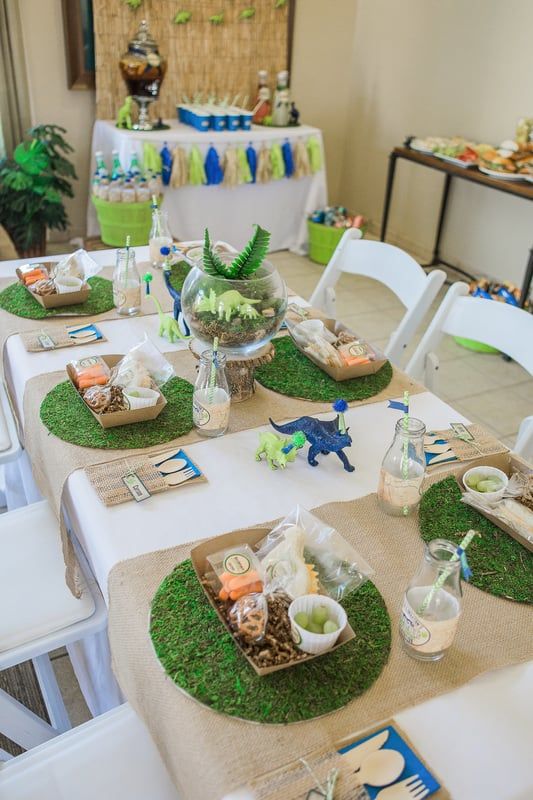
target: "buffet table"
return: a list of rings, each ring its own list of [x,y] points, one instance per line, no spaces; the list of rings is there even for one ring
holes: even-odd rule
[[[324,165],[321,170],[308,177],[274,180],[267,183],[256,183],[227,188],[222,185],[166,187],[164,193],[164,209],[168,212],[171,231],[176,239],[185,241],[202,238],[204,229],[209,228],[212,238],[230,241],[236,246],[242,246],[249,238],[252,225],[258,221],[272,234],[270,247],[272,251],[288,249],[298,253],[305,253],[307,238],[306,216],[313,210],[327,203],[326,173]],[[117,149],[122,164],[127,170],[133,151],[142,159],[143,143],[150,142],[159,151],[166,141],[171,151],[177,144],[187,149],[196,144],[204,157],[211,144],[216,147],[221,158],[227,145],[247,147],[251,143],[257,152],[261,146],[314,137],[322,144],[322,132],[318,129],[307,125],[281,129],[253,126],[251,131],[215,132],[202,132],[176,121],[168,120],[169,130],[146,133],[118,129],[113,121],[97,120],[94,126],[92,140],[92,153],[101,150],[110,165],[111,150]],[[93,204],[89,199],[87,218],[88,236],[99,236],[99,229]],[[93,155],[89,185],[95,169]]]
[[[108,593],[108,575],[122,560],[257,524],[286,514],[298,503],[308,508],[333,501],[355,500],[375,492],[382,458],[390,441],[397,415],[382,401],[350,408],[345,415],[354,443],[351,456],[357,470],[351,474],[342,470],[337,458],[323,459],[318,469],[312,469],[300,458],[285,471],[273,471],[254,460],[259,431],[268,429],[268,425],[186,445],[187,453],[200,467],[208,481],[184,488],[178,494],[167,492],[140,504],[129,503],[107,508],[100,502],[83,469],[73,472],[67,480],[64,498],[71,529],[81,545],[104,595]],[[432,768],[442,777],[454,800],[517,800],[531,796],[533,789],[530,766],[533,704],[533,662],[487,674],[467,686],[399,713],[395,717]],[[66,361],[87,355],[87,346],[38,354],[25,352],[20,336],[14,335],[6,343],[4,359],[14,407],[25,428],[23,401],[26,382],[37,375],[63,369]],[[73,655],[78,677],[92,709],[102,711],[117,703],[118,694],[104,676],[109,670],[107,642],[100,640],[92,644],[92,652],[79,648]],[[187,348],[185,342],[172,345],[157,337],[157,315],[127,320],[109,320],[97,323],[108,340],[89,348],[93,354],[123,353],[146,332],[165,353]],[[426,391],[411,396],[411,414],[424,420],[429,428],[442,429],[452,421],[468,421],[431,393]],[[9,505],[23,502],[24,489],[29,500],[38,498],[28,461],[24,459],[10,470],[7,485]],[[0,278],[13,275],[16,262],[3,262],[0,266]],[[115,251],[101,251],[97,256],[101,264],[111,264]],[[397,626],[399,608],[389,608],[393,626]],[[147,248],[137,248],[137,262],[147,258]],[[405,677],[409,680],[411,661],[405,656]],[[531,638],[532,627],[522,635]]]

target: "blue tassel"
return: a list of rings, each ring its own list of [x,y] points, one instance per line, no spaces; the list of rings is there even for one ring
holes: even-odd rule
[[[250,143],[246,151],[246,155],[248,163],[252,177],[252,183],[256,183],[257,161],[257,154],[255,150]]]
[[[161,159],[162,165],[162,181],[165,186],[169,185],[171,176],[173,159],[172,160],[172,155],[168,147],[166,141],[163,147],[160,152]]]
[[[207,153],[204,166],[208,185],[214,185],[222,183],[223,178],[223,172],[220,165],[218,153],[214,147],[211,145]]]
[[[473,574],[467,560],[466,553],[461,547],[458,547],[456,552],[460,559],[463,578],[465,581],[469,581]]]
[[[285,166],[285,173],[286,177],[291,177],[294,172],[294,163],[291,145],[287,139],[282,146],[282,153]]]

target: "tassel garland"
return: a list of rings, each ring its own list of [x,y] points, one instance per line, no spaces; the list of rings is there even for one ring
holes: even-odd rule
[[[294,171],[294,164],[292,150],[290,144],[287,139],[281,147],[285,168],[285,175],[289,178],[293,175]]]
[[[204,166],[201,154],[199,148],[196,146],[192,146],[189,156],[188,169],[188,182],[192,185],[200,185],[205,184],[207,180]]]
[[[256,177],[257,182],[261,183],[265,183],[270,181],[272,177],[271,151],[264,145],[259,152]]]
[[[219,161],[219,157],[216,149],[210,145],[204,165],[207,183],[209,185],[215,185],[219,184],[223,181],[224,175]]]
[[[176,146],[172,152],[173,160],[170,184],[172,188],[179,188],[187,184],[188,178],[187,158],[184,148]]]
[[[238,185],[239,179],[237,156],[236,148],[228,147],[225,152],[224,157],[224,176],[223,185],[227,187],[234,187]]]
[[[320,145],[316,137],[312,136],[307,140],[307,147],[311,171],[314,174],[322,168],[322,154]]]
[[[294,147],[294,172],[293,174],[294,178],[299,178],[311,175],[311,169],[308,152],[305,142],[300,139],[296,143]]]
[[[285,167],[281,147],[279,143],[275,143],[271,145],[271,150],[272,180],[279,180],[285,176]]]
[[[249,164],[247,158],[246,151],[240,146],[237,150],[238,176],[238,180],[239,184],[244,184],[252,182],[252,176]]]
[[[257,159],[257,154],[255,150],[250,143],[246,151],[246,155],[252,178],[252,183],[256,183]]]
[[[162,173],[162,162],[160,154],[157,151],[154,146],[147,142],[143,143],[143,167],[145,172]]]

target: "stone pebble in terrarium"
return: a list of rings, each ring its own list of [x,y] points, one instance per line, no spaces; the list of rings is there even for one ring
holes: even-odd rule
[[[270,234],[257,225],[254,235],[240,254],[217,253],[211,244],[208,231],[205,237],[202,267],[197,266],[190,271],[184,284],[182,295],[183,310],[187,324],[196,338],[208,346],[217,337],[220,348],[232,355],[246,356],[266,345],[279,329],[283,321],[287,303],[286,287],[276,270],[264,260],[268,249]]]

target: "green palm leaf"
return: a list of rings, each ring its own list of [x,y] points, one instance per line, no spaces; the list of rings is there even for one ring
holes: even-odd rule
[[[228,278],[232,277],[230,264],[226,265],[213,250],[209,235],[208,229],[206,227],[205,232],[203,255],[203,268],[206,273],[212,276],[220,276]]]
[[[261,265],[268,251],[271,234],[257,225],[255,225],[255,230],[252,237],[238,256],[232,261],[231,266],[232,273],[231,277],[236,278],[246,278],[253,274]]]

